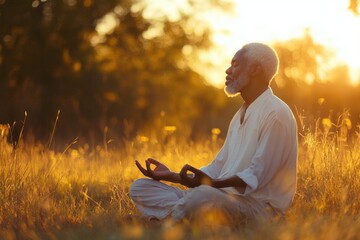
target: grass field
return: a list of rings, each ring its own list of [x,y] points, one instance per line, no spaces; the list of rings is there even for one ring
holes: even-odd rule
[[[172,224],[168,221],[156,226],[139,221],[128,221],[124,217],[129,214],[137,214],[137,210],[127,194],[132,181],[141,176],[134,164],[134,159],[143,160],[151,156],[164,162],[173,170],[179,170],[186,162],[198,167],[207,164],[216,154],[223,141],[217,138],[218,130],[214,130],[207,140],[192,142],[177,135],[175,127],[165,127],[163,133],[155,136],[138,136],[133,139],[123,139],[123,147],[116,149],[116,142],[92,148],[87,145],[80,146],[76,144],[71,145],[62,152],[54,152],[44,145],[20,141],[16,148],[5,141],[6,129],[1,130],[0,149],[0,239],[181,239],[345,239],[360,239],[360,220],[359,216],[360,202],[360,136],[358,131],[349,138],[348,134],[351,124],[343,119],[335,124],[328,119],[323,119],[312,127],[300,129],[299,142],[298,186],[293,205],[284,219],[275,219],[271,222],[258,222],[235,228],[227,227],[215,214],[205,214],[201,224],[194,222],[184,222],[180,224]]]

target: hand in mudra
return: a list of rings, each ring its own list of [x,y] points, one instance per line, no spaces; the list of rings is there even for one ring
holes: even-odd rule
[[[141,172],[146,176],[151,178],[155,180],[166,180],[170,179],[173,174],[173,172],[167,167],[163,164],[156,160],[151,158],[148,158],[145,162],[146,166],[146,170],[143,166],[142,168],[141,164],[137,161],[139,160],[135,160],[136,165]],[[156,167],[153,169],[151,169],[151,165],[153,165]]]
[[[180,172],[181,182],[184,185],[191,188],[196,187],[202,185],[207,185],[211,186],[212,184],[212,178],[210,177],[205,173],[200,170],[195,168],[190,165],[186,164],[182,169]],[[190,172],[190,174],[187,173]]]

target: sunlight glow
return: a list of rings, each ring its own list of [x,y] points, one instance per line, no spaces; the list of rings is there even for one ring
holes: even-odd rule
[[[114,13],[109,13],[102,18],[101,18],[97,24],[96,29],[97,33],[101,35],[107,34],[112,32],[115,27],[119,24],[119,22]]]
[[[214,62],[214,65],[222,69],[218,74],[207,76],[214,85],[223,86],[224,80],[224,71],[228,62],[236,51],[245,43],[253,41],[271,42],[288,40],[289,39],[302,37],[305,31],[309,31],[315,41],[334,51],[336,55],[335,63],[340,63],[348,65],[351,71],[351,80],[354,84],[360,82],[360,16],[353,15],[348,9],[348,1],[344,0],[335,0],[331,1],[321,0],[314,1],[310,0],[295,1],[297,0],[275,0],[271,1],[261,0],[248,1],[244,0],[235,1],[236,7],[235,13],[231,16],[218,17],[214,18],[212,25],[216,33],[213,39],[219,50],[215,49],[217,57],[215,61],[219,62],[219,53],[223,55],[221,58],[227,60],[224,67]]]
[[[335,58],[330,61],[331,66],[321,66],[322,69],[329,69],[333,66],[340,64],[346,64],[350,69],[351,82],[355,85],[360,83],[360,16],[355,16],[348,8],[348,0],[334,0],[330,1],[324,0],[275,0],[271,1],[263,0],[234,0],[234,12],[224,12],[213,10],[196,11],[192,14],[194,19],[200,19],[210,24],[214,32],[213,39],[214,45],[210,51],[201,53],[200,59],[201,63],[194,63],[194,69],[205,76],[211,84],[220,87],[224,87],[225,71],[231,58],[238,49],[246,43],[256,41],[270,43],[289,40],[295,38],[302,38],[305,32],[309,32],[314,40],[335,53]],[[190,6],[186,0],[143,0],[133,5],[131,11],[137,12],[144,8],[143,17],[150,20],[167,18],[171,21],[178,21],[182,13],[188,13],[192,11]],[[109,13],[100,20],[96,28],[98,35],[92,38],[93,45],[103,41],[103,36],[111,32],[119,23],[113,13]],[[155,25],[143,34],[144,38],[150,39],[162,33],[163,29],[161,22],[157,24],[154,20]],[[195,30],[202,31],[198,24]]]

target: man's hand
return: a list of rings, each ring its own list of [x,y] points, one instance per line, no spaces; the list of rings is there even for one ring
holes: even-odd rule
[[[135,160],[136,165],[141,172],[146,176],[155,180],[165,180],[170,181],[173,176],[174,173],[170,171],[168,167],[154,159],[150,158],[145,161],[146,166],[146,170],[143,166],[142,168],[141,164],[137,161],[139,160]],[[151,169],[151,164],[155,165],[155,169]]]
[[[206,174],[200,170],[193,167],[187,164],[186,163],[180,172],[181,182],[184,185],[191,188],[196,187],[202,185],[207,185],[211,186],[213,181],[211,177],[210,177]],[[188,172],[193,173],[192,175],[189,175]]]

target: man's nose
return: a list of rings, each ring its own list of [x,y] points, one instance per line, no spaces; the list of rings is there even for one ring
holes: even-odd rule
[[[225,73],[227,74],[231,74],[231,66],[227,69],[226,69]]]

